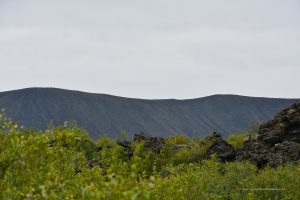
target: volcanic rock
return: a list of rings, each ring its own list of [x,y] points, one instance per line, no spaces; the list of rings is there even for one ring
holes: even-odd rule
[[[153,152],[157,154],[159,154],[161,149],[162,149],[165,143],[165,138],[161,137],[156,137],[148,136],[144,133],[142,132],[138,134],[135,134],[133,140],[134,142],[138,141],[139,142],[143,142],[144,144],[145,149],[151,150]]]
[[[300,160],[300,102],[297,102],[290,107],[285,109],[279,113],[271,120],[265,123],[260,126],[257,138],[245,142],[242,148],[237,150],[237,160],[248,160],[254,163],[259,167],[263,167],[267,165],[274,167],[287,163],[292,163],[296,162]]]
[[[215,132],[212,135],[206,138],[206,143],[210,144],[209,145],[209,146],[206,153],[206,157],[209,158],[213,155],[216,155],[218,159],[223,162],[227,161],[231,161],[235,160],[235,157],[236,153],[234,147],[226,142],[227,141],[223,140],[221,135]]]

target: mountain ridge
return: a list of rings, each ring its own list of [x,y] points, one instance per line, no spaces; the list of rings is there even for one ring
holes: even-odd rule
[[[27,88],[16,89],[1,91],[0,90],[0,94],[4,93],[8,93],[21,91],[30,90],[53,90],[73,92],[88,94],[103,95],[113,97],[128,99],[138,100],[155,101],[174,100],[178,101],[195,100],[200,99],[217,96],[231,96],[246,97],[253,98],[272,99],[280,99],[295,100],[299,100],[300,98],[277,97],[272,97],[256,96],[244,95],[229,93],[212,94],[210,95],[200,97],[190,98],[182,98],[184,99],[176,98],[152,98],[154,99],[148,98],[129,97],[123,96],[115,95],[104,93],[90,92],[79,90],[70,89],[51,87],[25,87]]]
[[[120,131],[123,129],[127,131],[130,138],[135,133],[141,131],[154,135],[158,135],[165,136],[171,134],[183,133],[192,136],[203,136],[214,131],[220,132],[224,135],[240,131],[248,127],[254,122],[263,122],[272,118],[272,116],[282,109],[297,101],[297,99],[290,99],[259,97],[252,97],[229,94],[213,95],[199,98],[187,99],[143,99],[114,96],[116,95],[101,94],[55,88],[43,88],[35,87],[9,91],[0,92],[0,108],[5,108],[9,116],[27,127],[35,127],[39,129],[44,129],[51,120],[56,125],[63,124],[64,121],[71,121],[76,120],[79,126],[89,131],[92,138],[97,138],[102,135],[107,135],[113,138],[121,137]]]

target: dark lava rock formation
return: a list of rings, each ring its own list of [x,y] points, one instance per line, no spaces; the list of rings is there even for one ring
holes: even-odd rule
[[[156,137],[148,136],[144,133],[142,132],[138,134],[135,134],[133,140],[134,142],[138,141],[139,142],[143,142],[144,144],[145,149],[151,150],[152,151],[157,154],[159,154],[161,149],[162,149],[165,143],[165,138],[161,137]]]
[[[300,102],[297,102],[290,107],[285,109],[279,113],[271,120],[261,125],[259,128],[258,136],[255,138],[248,138],[244,143],[242,147],[236,150],[224,140],[223,140],[221,135],[215,132],[204,140],[208,148],[207,149],[205,158],[210,158],[215,154],[219,160],[223,162],[236,160],[239,161],[249,161],[261,168],[267,165],[274,167],[287,163],[297,163],[300,159]],[[165,143],[165,139],[161,137],[152,137],[141,134],[136,134],[133,141],[143,141],[146,148],[156,153],[158,153]],[[176,147],[174,152],[182,147]]]
[[[206,154],[206,157],[209,158],[213,155],[216,155],[219,160],[223,162],[226,161],[231,161],[235,160],[236,153],[234,147],[226,142],[227,141],[223,140],[221,135],[215,132],[212,135],[207,137],[205,142],[209,144]]]
[[[243,144],[241,148],[236,149],[224,140],[223,140],[221,135],[215,132],[204,140],[202,144],[206,146],[206,153],[204,158],[209,159],[214,155],[222,162],[235,161],[249,161],[256,165],[257,167],[262,168],[268,165],[274,167],[287,163],[295,163],[300,161],[300,102],[298,102],[280,112],[271,120],[261,125],[259,128],[258,136],[254,138],[249,137]],[[166,139],[162,137],[156,137],[148,136],[142,132],[134,135],[133,141],[117,141],[117,144],[123,147],[128,153],[129,158],[133,156],[132,142],[143,142],[144,148],[158,154],[159,154],[161,150],[166,144]],[[171,147],[174,153],[183,148],[190,150],[192,150],[190,146],[185,144],[172,144]],[[98,162],[92,161],[88,165],[94,166]]]
[[[300,102],[297,102],[290,107],[285,109],[279,113],[271,120],[261,125],[259,129],[258,137],[254,139],[250,139],[247,141],[245,141],[243,147],[237,150],[237,160],[248,160],[254,163],[259,167],[264,167],[265,165],[269,165],[275,167],[285,163],[292,163],[296,162],[300,160]]]
[[[141,133],[134,134],[134,136],[133,141],[129,141],[123,140],[125,141],[117,140],[117,144],[123,148],[128,153],[128,157],[130,158],[133,156],[133,152],[132,145],[134,142],[142,142],[144,146],[144,148],[153,152],[157,154],[159,154],[164,145],[165,145],[166,139],[162,137],[154,137],[144,134],[146,133],[140,132]]]

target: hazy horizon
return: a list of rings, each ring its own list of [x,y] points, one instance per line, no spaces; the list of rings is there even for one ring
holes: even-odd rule
[[[188,99],[220,94],[230,94],[259,97],[286,98],[299,98],[300,90],[298,86],[300,70],[300,2],[296,0],[268,0],[264,1],[248,0],[242,2],[237,0],[223,1],[219,0],[205,1],[188,0],[140,1],[135,0],[125,1],[116,0],[112,1],[54,0],[37,1],[33,0],[0,0],[0,91],[5,91],[33,87],[52,87],[126,97],[148,99]]]

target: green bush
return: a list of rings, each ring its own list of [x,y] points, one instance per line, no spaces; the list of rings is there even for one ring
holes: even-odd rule
[[[96,141],[91,140],[86,132],[75,126],[69,127],[63,126],[55,128],[51,127],[45,131],[29,131],[18,129],[12,121],[1,117],[0,142],[0,199],[192,199],[300,199],[300,164],[288,165],[275,168],[267,168],[260,170],[248,162],[219,163],[215,157],[209,160],[203,160],[207,146],[205,141],[177,136],[177,139],[170,139],[170,143],[164,146],[160,153],[156,154],[144,148],[143,143],[137,142],[132,145],[133,153],[132,157],[128,157],[128,152],[120,146],[113,140],[103,137]],[[243,135],[232,137],[227,140],[236,147],[240,145]],[[189,148],[183,148],[175,152],[170,144],[187,144]],[[99,162],[93,166],[87,166],[90,159]]]
[[[184,135],[179,135],[179,134],[177,135],[168,137],[167,139],[167,143],[172,145],[173,144],[188,144],[190,141],[188,137]]]
[[[227,137],[226,141],[230,144],[235,148],[241,147],[243,144],[245,140],[245,138],[246,140],[248,136],[249,137],[247,133],[240,133],[232,135],[231,135]]]

